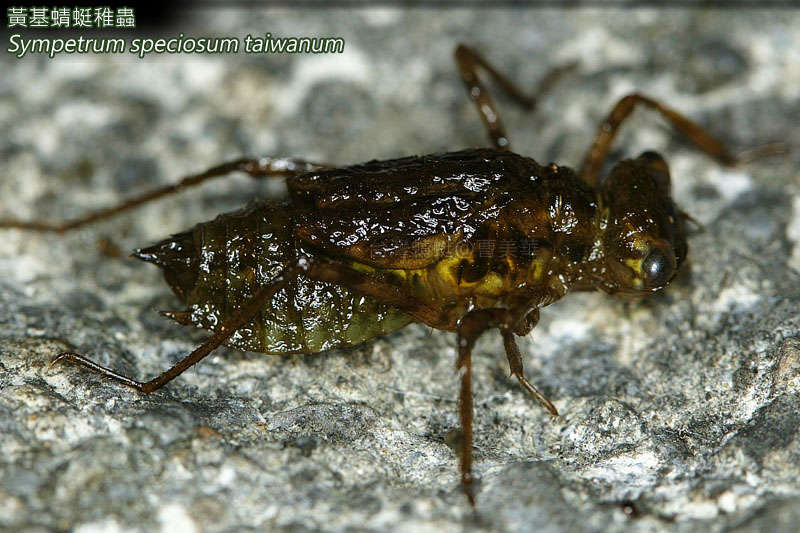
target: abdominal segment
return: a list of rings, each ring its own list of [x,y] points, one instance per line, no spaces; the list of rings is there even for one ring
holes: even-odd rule
[[[285,204],[261,203],[241,210],[225,214],[135,253],[138,257],[161,267],[168,282],[176,294],[187,306],[185,311],[164,313],[178,322],[214,331],[236,313],[258,288],[273,283],[283,268],[293,263],[302,250],[292,231],[294,223],[291,207]],[[252,322],[238,330],[227,342],[228,346],[250,351],[274,354],[313,353],[337,347],[357,345],[371,338],[397,330],[411,322],[412,318],[406,314],[341,286],[313,280],[300,275],[285,282]]]

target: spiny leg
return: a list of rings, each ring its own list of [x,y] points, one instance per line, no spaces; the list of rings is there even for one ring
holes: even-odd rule
[[[218,165],[200,173],[183,177],[176,183],[158,188],[114,206],[96,211],[75,219],[54,223],[35,221],[23,221],[11,219],[0,220],[0,228],[11,228],[42,232],[63,233],[100,220],[106,219],[133,208],[202,183],[208,180],[226,175],[236,171],[243,172],[254,178],[271,177],[291,177],[310,171],[320,169],[326,166],[295,158],[270,157],[244,158]]]
[[[575,67],[576,63],[554,68],[542,79],[534,93],[530,95],[525,94],[508,78],[497,70],[475,50],[463,44],[459,44],[454,53],[460,74],[469,95],[475,104],[494,146],[499,149],[510,150],[510,143],[496,107],[487,90],[478,76],[478,68],[485,70],[498,85],[518,104],[528,111],[532,111],[538,100],[551,88],[561,75]]]
[[[253,296],[240,308],[239,312],[220,326],[217,331],[202,344],[183,359],[161,374],[149,381],[141,382],[116,372],[106,367],[102,366],[79,354],[68,352],[61,353],[52,360],[51,365],[63,361],[70,361],[85,367],[108,378],[132,387],[144,393],[150,393],[160,388],[200,361],[223,343],[240,328],[252,320],[258,313],[267,301],[289,280],[304,270],[299,262],[284,269],[273,281],[270,285],[259,288]]]
[[[694,144],[700,149],[724,165],[733,165],[738,162],[737,158],[728,151],[722,142],[717,139],[706,129],[674,110],[655,100],[637,93],[632,93],[619,100],[607,117],[600,125],[596,133],[595,138],[584,157],[579,174],[582,180],[588,184],[595,185],[600,171],[616,134],[622,124],[631,114],[637,105],[643,105],[657,111]]]

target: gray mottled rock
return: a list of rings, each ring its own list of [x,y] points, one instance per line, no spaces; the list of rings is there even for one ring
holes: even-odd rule
[[[796,531],[800,501],[800,189],[798,152],[726,170],[690,148],[658,118],[640,111],[620,134],[614,157],[625,157],[649,148],[663,152],[672,167],[676,201],[706,229],[690,236],[691,266],[666,292],[643,302],[626,303],[600,294],[573,294],[545,310],[532,338],[522,341],[528,375],[556,404],[563,415],[552,420],[509,379],[498,335],[486,335],[476,347],[476,472],[480,479],[477,511],[470,510],[460,492],[455,455],[445,442],[457,424],[453,337],[416,326],[350,350],[283,358],[221,350],[162,390],[147,397],[70,366],[47,367],[54,353],[73,348],[128,374],[151,377],[190,351],[206,334],[170,323],[155,312],[178,305],[156,269],[132,259],[105,257],[96,243],[104,237],[123,250],[142,246],[260,196],[282,195],[282,184],[233,177],[63,237],[2,230],[0,237],[0,530],[365,531]],[[597,123],[617,99],[633,89],[658,97],[695,118],[738,150],[781,140],[800,147],[797,119],[800,114],[800,17],[794,11],[402,10],[386,9],[354,12],[204,10],[185,14],[172,34],[340,36],[347,41],[344,55],[117,56],[3,57],[0,81],[0,216],[55,219],[77,215],[242,154],[294,155],[342,164],[487,144],[479,121],[461,86],[450,55],[456,41],[472,43],[527,88],[551,66],[577,59],[581,64],[534,113],[526,114],[496,95],[516,150],[539,160],[577,165]]]

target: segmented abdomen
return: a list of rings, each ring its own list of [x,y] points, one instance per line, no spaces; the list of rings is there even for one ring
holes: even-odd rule
[[[166,280],[176,294],[187,306],[186,311],[167,314],[174,320],[213,331],[231,317],[258,287],[271,284],[282,269],[296,259],[301,245],[292,235],[294,209],[287,204],[262,203],[238,211],[221,215],[186,232],[175,235],[151,247],[137,251],[136,256],[163,267]],[[298,276],[281,287],[252,322],[237,331],[226,344],[240,349],[274,354],[319,352],[336,347],[356,345],[373,337],[389,333],[407,325],[412,319],[406,314],[342,287]]]

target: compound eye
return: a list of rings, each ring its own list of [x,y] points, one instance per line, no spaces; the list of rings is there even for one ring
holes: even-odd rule
[[[675,258],[660,248],[654,248],[644,260],[642,263],[642,270],[644,278],[644,282],[647,288],[659,288],[667,284],[674,274],[675,268]]]
[[[641,153],[638,159],[646,163],[647,166],[650,170],[650,174],[655,181],[663,193],[670,194],[670,184],[669,169],[664,159],[657,153],[653,151],[648,151]]]
[[[639,155],[639,158],[652,163],[664,163],[664,159],[661,155],[654,151],[645,151]]]

